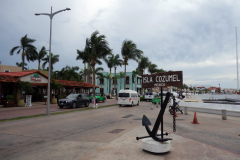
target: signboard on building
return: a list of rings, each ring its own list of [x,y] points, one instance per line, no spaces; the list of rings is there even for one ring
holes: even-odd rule
[[[41,82],[42,81],[42,77],[39,76],[39,74],[34,74],[34,75],[30,77],[30,81],[33,82]]]
[[[162,87],[173,86],[178,87],[182,87],[183,83],[183,78],[182,71],[168,71],[170,72],[156,73],[158,74],[148,75],[143,75],[142,78],[142,88],[147,88]]]

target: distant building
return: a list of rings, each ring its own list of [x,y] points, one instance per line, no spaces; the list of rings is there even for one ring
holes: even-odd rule
[[[111,73],[111,82],[110,94],[115,95],[113,94],[117,94],[121,89],[124,89],[124,83],[125,81],[126,83],[126,87],[125,89],[128,89],[137,91],[139,94],[142,93],[142,78],[140,75],[136,75],[134,79],[134,83],[132,80],[132,72],[126,72],[126,78],[124,82],[124,77],[123,78],[119,78],[116,80],[114,80],[115,73]],[[109,94],[109,79],[105,78],[101,79],[97,79],[97,75],[96,78],[96,85],[100,87],[96,89],[96,92],[104,94]],[[108,72],[100,72],[105,76],[109,74],[109,72]],[[116,73],[117,76],[121,75],[119,74],[121,73]],[[115,89],[115,85],[116,83],[116,87]]]
[[[1,62],[0,65],[0,72],[17,72],[22,71],[22,67],[14,66],[5,65],[1,65]]]

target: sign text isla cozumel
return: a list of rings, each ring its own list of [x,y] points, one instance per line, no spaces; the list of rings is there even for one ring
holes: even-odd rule
[[[144,75],[142,76],[143,80],[142,87],[144,88],[161,87],[172,86],[181,87],[183,83],[183,80],[182,71],[169,71],[171,72],[156,73],[158,74],[150,75]]]

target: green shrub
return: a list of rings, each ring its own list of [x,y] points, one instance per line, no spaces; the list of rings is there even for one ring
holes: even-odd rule
[[[8,102],[13,102],[14,100],[14,96],[12,95],[7,95],[6,98]]]
[[[63,98],[63,95],[58,95],[58,99],[59,99]]]
[[[140,101],[145,101],[145,98],[144,97],[140,97]]]

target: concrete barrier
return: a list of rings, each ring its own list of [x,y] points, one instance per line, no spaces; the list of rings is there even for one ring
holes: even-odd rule
[[[188,111],[201,112],[206,113],[217,114],[222,115],[222,119],[225,120],[227,119],[227,116],[235,116],[240,117],[240,105],[234,105],[222,104],[218,104],[204,103],[200,102],[196,103],[192,102],[180,102],[180,106],[184,111],[185,115],[189,114],[188,113]]]

